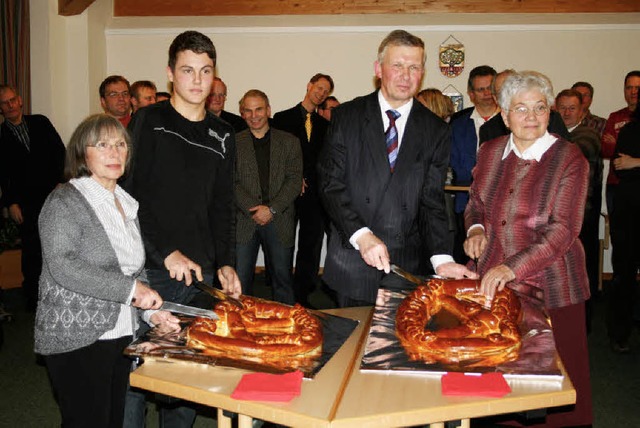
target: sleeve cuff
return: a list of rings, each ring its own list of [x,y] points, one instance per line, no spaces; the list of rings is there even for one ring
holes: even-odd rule
[[[435,255],[430,258],[430,261],[433,267],[434,271],[438,268],[437,267],[445,263],[454,262],[455,262],[452,256],[444,254],[440,254],[442,255]]]
[[[132,288],[128,297],[126,301],[125,300],[125,304],[130,305],[132,304],[132,301],[135,293],[136,287],[136,280],[134,280]]]
[[[350,237],[349,242],[356,250],[359,250],[359,247],[357,243],[357,239],[364,234],[368,232],[370,233],[371,231],[368,227],[364,227],[358,230]]]
[[[467,231],[466,236],[468,238],[472,230],[477,228],[481,228],[484,233],[485,229],[483,225],[478,223],[476,224],[471,225]]]

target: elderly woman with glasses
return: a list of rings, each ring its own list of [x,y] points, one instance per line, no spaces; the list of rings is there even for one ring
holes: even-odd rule
[[[549,408],[545,427],[591,425],[591,394],[585,320],[585,302],[589,297],[589,285],[586,272],[584,250],[578,238],[581,229],[588,185],[589,165],[577,146],[547,132],[550,108],[554,101],[552,85],[547,77],[537,72],[527,71],[509,76],[503,85],[498,98],[503,119],[511,131],[510,135],[487,142],[480,147],[465,215],[467,238],[464,244],[466,254],[477,261],[477,269],[482,278],[481,291],[491,298],[506,286],[523,295],[538,300],[546,308],[551,320],[557,350],[577,393],[576,406],[569,409],[561,408],[559,412]]]
[[[137,314],[136,309],[158,309],[162,303],[160,295],[146,284],[143,269],[145,256],[137,218],[138,203],[117,185],[117,180],[123,175],[130,158],[128,134],[118,120],[108,115],[101,114],[88,117],[75,130],[68,145],[65,172],[69,182],[57,187],[47,198],[39,218],[39,229],[42,243],[43,263],[35,327],[35,352],[42,354],[60,408],[63,427],[122,427],[125,399],[131,362],[122,354],[136,330]],[[166,311],[159,311],[151,315],[151,322],[169,330],[177,328],[179,320]]]

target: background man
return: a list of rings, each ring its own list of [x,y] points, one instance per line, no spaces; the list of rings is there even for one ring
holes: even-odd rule
[[[200,292],[191,286],[193,274],[200,280],[212,281],[215,273],[224,291],[233,294],[240,294],[241,288],[235,269],[235,213],[233,185],[234,167],[236,150],[233,130],[230,125],[205,110],[205,102],[213,82],[216,54],[215,47],[208,37],[196,31],[187,31],[177,36],[170,46],[167,72],[168,80],[173,83],[173,93],[169,102],[157,103],[137,112],[129,128],[136,152],[133,157],[132,171],[124,186],[139,202],[139,219],[145,247],[147,276],[150,284],[165,300],[189,304]],[[195,418],[195,410],[186,406],[173,409],[160,409],[165,426],[191,427]],[[125,420],[133,426],[144,426],[144,418],[139,409],[129,402]]]
[[[156,85],[152,82],[147,80],[135,81],[131,86],[131,103],[134,113],[140,108],[156,103],[156,94],[157,90]]]
[[[227,96],[227,85],[219,78],[214,76],[214,79],[211,90],[206,103],[207,110],[228,123],[231,124],[236,133],[248,128],[244,118],[230,112],[224,110],[225,103]]]
[[[640,70],[635,70],[630,72],[625,76],[624,85],[624,96],[627,106],[611,113],[606,122],[601,141],[602,147],[602,157],[606,159],[611,159],[614,154],[617,140],[620,129],[629,122],[638,102],[638,95],[640,88]],[[615,168],[610,167],[606,184],[606,201],[608,214],[612,214],[614,209],[613,204],[613,194],[618,183],[618,179],[615,173]]]
[[[100,84],[99,91],[101,101],[101,105],[105,113],[110,115],[118,119],[122,123],[124,127],[127,127],[131,119],[131,92],[130,85],[127,79],[122,76],[116,75],[110,75]]]
[[[5,119],[0,128],[0,184],[3,193],[2,198],[3,205],[8,207],[10,216],[19,226],[22,243],[21,265],[23,276],[23,288],[27,301],[27,310],[35,311],[38,297],[38,283],[42,264],[41,249],[37,223],[41,208],[47,196],[63,178],[65,147],[58,133],[49,120],[44,115],[24,115],[22,109],[22,99],[13,86],[0,85],[0,113]]]
[[[490,66],[482,65],[471,70],[468,80],[468,94],[474,106],[463,110],[453,115],[451,120],[452,140],[450,163],[454,176],[454,184],[466,186],[470,185],[472,180],[471,172],[476,163],[476,155],[479,145],[478,133],[481,126],[488,120],[497,114],[500,110],[492,93],[493,81],[497,72]],[[463,243],[466,238],[466,231],[464,225],[464,210],[468,201],[468,192],[456,192],[454,200],[454,209],[456,221],[456,229],[454,243],[454,258],[462,264],[468,260],[462,248]]]
[[[247,92],[240,101],[240,111],[249,128],[237,134],[236,190],[237,220],[236,226],[237,246],[237,270],[243,289],[243,294],[253,295],[253,282],[258,248],[262,246],[268,271],[273,289],[273,300],[291,305],[295,303],[293,288],[292,261],[295,239],[295,211],[294,202],[300,191],[300,184],[302,180],[302,155],[299,142],[293,135],[270,127],[268,122],[271,112],[268,98],[264,92],[255,89]]]
[[[575,83],[574,83],[571,89],[577,90],[582,96],[583,104],[583,113],[584,115],[581,120],[581,124],[593,129],[601,136],[604,130],[606,122],[604,118],[594,115],[590,112],[590,108],[593,99],[594,89],[590,83],[580,81]]]
[[[599,240],[599,223],[600,217],[603,162],[600,154],[601,150],[600,137],[596,130],[583,124],[584,113],[586,104],[582,98],[582,93],[574,89],[567,89],[558,93],[555,106],[563,121],[570,133],[570,141],[578,145],[589,162],[589,186],[583,223],[580,236],[585,252],[586,267],[590,284],[591,296],[596,296],[598,292],[598,273],[600,247]],[[592,316],[592,304],[591,299],[586,304],[587,328],[589,332]]]
[[[308,300],[309,295],[316,287],[318,280],[318,274],[323,240],[326,227],[326,218],[318,193],[316,168],[319,154],[321,149],[329,122],[317,113],[316,109],[334,91],[334,84],[332,79],[329,75],[317,73],[309,81],[304,99],[297,105],[287,110],[276,113],[273,119],[273,127],[289,132],[299,139],[301,146],[303,158],[303,175],[302,188],[299,196],[296,201],[296,211],[299,222],[299,226],[294,281],[294,288],[297,302],[307,307],[311,306]]]
[[[327,211],[332,220],[323,278],[336,293],[340,307],[374,305],[379,286],[405,287],[396,275],[388,275],[391,261],[411,272],[422,274],[428,273],[427,262],[429,255],[436,273],[449,277],[475,277],[475,273],[453,262],[451,255],[451,242],[444,204],[444,185],[449,153],[449,131],[445,123],[413,98],[418,89],[424,73],[424,41],[400,29],[390,33],[380,45],[374,71],[381,85],[379,90],[341,105],[334,113],[319,165],[320,191]]]
[[[331,119],[331,113],[334,108],[340,105],[340,103],[336,97],[332,96],[328,96],[324,101],[324,102],[319,105],[317,111],[319,115],[320,115],[328,121],[332,120]]]

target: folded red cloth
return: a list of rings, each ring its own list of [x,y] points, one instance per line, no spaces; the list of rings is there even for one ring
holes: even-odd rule
[[[288,402],[300,394],[303,375],[302,371],[296,371],[291,373],[281,374],[253,373],[243,375],[240,381],[233,392],[231,397],[235,399],[261,401]]]
[[[495,372],[479,374],[469,374],[453,372],[444,374],[441,382],[443,395],[470,396],[478,396],[501,397],[511,392],[511,389],[503,377],[502,373]]]

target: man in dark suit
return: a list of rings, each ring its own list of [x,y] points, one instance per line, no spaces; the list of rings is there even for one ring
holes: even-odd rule
[[[211,90],[206,102],[207,110],[231,125],[236,133],[241,131],[247,129],[247,125],[245,121],[242,117],[230,112],[224,110],[227,94],[227,85],[218,77],[214,77],[214,79]]]
[[[424,44],[421,39],[400,29],[390,33],[381,43],[375,65],[376,76],[380,79],[380,90],[341,105],[333,111],[332,120],[319,164],[320,190],[326,210],[332,221],[323,279],[336,291],[340,307],[374,305],[379,285],[404,288],[406,284],[389,274],[391,262],[417,274],[427,274],[429,257],[436,274],[457,278],[477,276],[463,266],[455,263],[451,255],[451,240],[444,203],[444,185],[449,156],[450,134],[446,124],[413,98],[418,89],[424,73]]]
[[[317,162],[329,122],[319,115],[316,111],[318,106],[333,92],[334,84],[330,76],[319,73],[312,77],[307,86],[307,91],[302,102],[287,110],[276,113],[273,119],[273,127],[290,133],[299,138],[303,157],[303,178],[300,195],[296,201],[296,212],[299,220],[298,247],[295,265],[294,288],[297,302],[305,306],[310,307],[308,296],[316,287],[318,280],[318,274],[323,241],[326,227],[326,216],[321,205],[317,185]]]
[[[8,207],[11,218],[19,225],[22,243],[22,257],[23,289],[26,295],[28,309],[35,310],[38,297],[38,282],[42,265],[41,249],[37,223],[39,214],[46,198],[56,185],[62,181],[64,165],[65,147],[60,137],[48,118],[42,115],[22,115],[22,99],[13,87],[6,85],[0,85],[0,112],[5,120],[0,128],[0,176],[3,195],[3,205]]]
[[[235,189],[236,193],[236,269],[242,285],[243,294],[253,295],[253,281],[258,250],[261,245],[265,256],[266,267],[271,279],[273,290],[273,300],[291,305],[295,303],[292,272],[292,259],[295,241],[295,211],[294,202],[300,191],[300,184],[302,180],[302,155],[299,142],[294,136],[286,132],[270,128],[268,120],[271,114],[268,97],[264,92],[253,89],[244,94],[240,102],[241,113],[249,129],[236,134],[236,148],[237,152]]]

